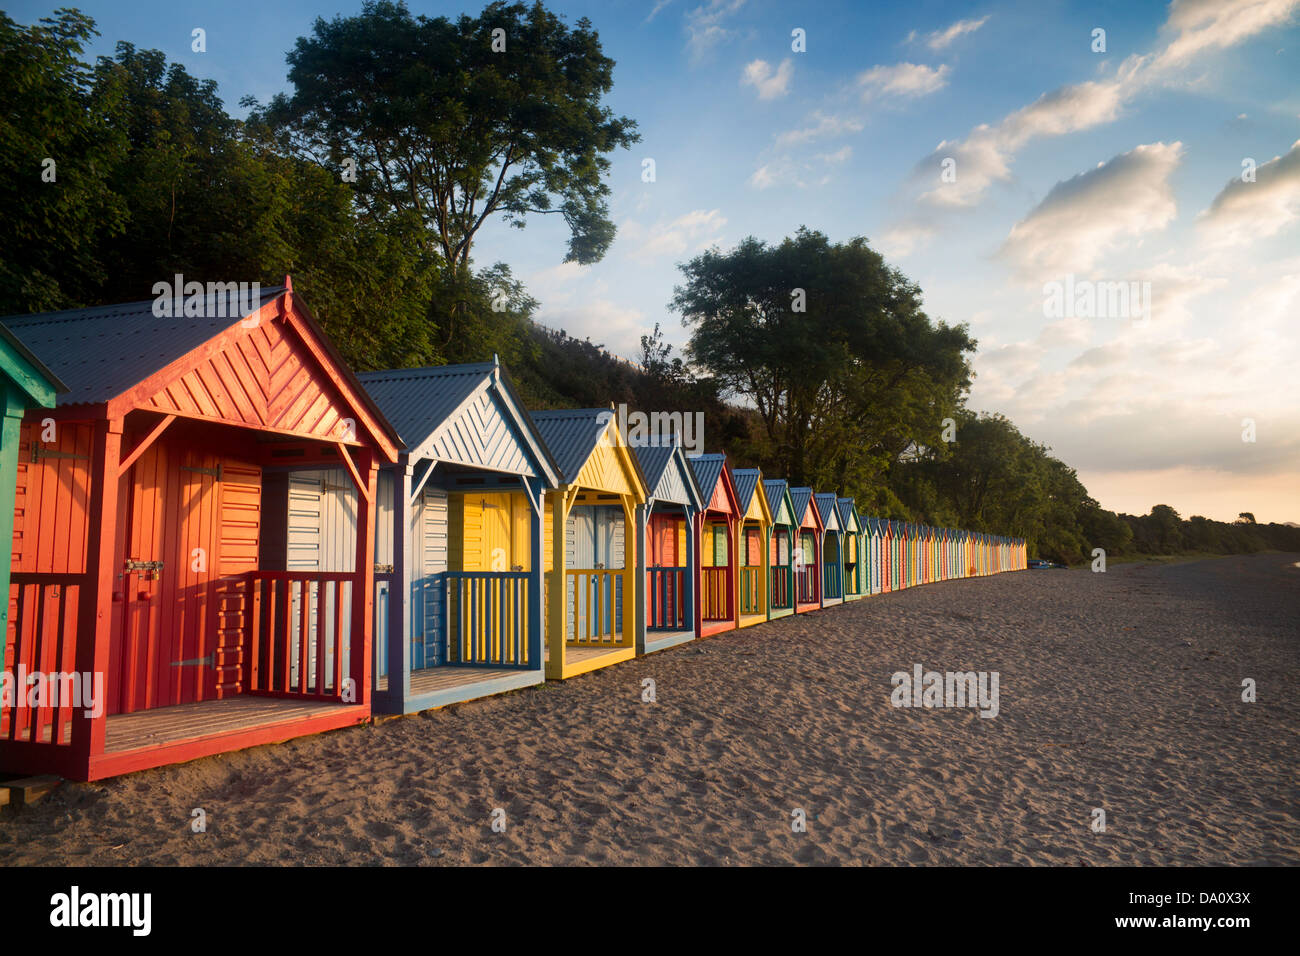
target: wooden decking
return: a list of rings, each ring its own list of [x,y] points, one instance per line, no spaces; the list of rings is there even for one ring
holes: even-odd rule
[[[694,640],[696,636],[694,630],[674,631],[648,630],[645,636],[644,654],[661,650]]]
[[[403,698],[400,694],[389,694],[389,684],[386,676],[378,678],[376,686],[375,712],[389,714],[413,713],[515,690],[541,683],[546,679],[542,669],[512,668],[449,665],[418,669],[411,673],[409,694]]]
[[[310,701],[299,701],[249,696],[239,696],[220,700],[167,707],[110,716],[106,720],[105,753],[110,754],[156,747],[218,735],[235,733],[267,725],[308,721],[337,710],[343,705]]]
[[[412,670],[410,683],[412,696],[417,696],[464,687],[478,683],[484,683],[510,677],[520,673],[519,668],[496,668],[478,667],[441,666]],[[388,691],[388,676],[378,678],[377,689],[381,691]]]

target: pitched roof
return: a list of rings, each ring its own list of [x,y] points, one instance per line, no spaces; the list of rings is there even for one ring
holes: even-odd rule
[[[704,454],[687,457],[692,468],[701,491],[707,502],[711,497],[725,465],[725,455],[719,454]]]
[[[783,497],[787,492],[787,482],[783,479],[764,479],[763,484],[765,494],[771,511],[775,520],[779,515]]]
[[[7,317],[0,320],[29,349],[43,361],[57,377],[69,384],[66,393],[59,396],[58,405],[96,404],[110,400],[150,377],[227,329],[244,316],[204,317],[156,317],[153,312],[155,299],[138,302]],[[252,313],[285,291],[284,287],[260,289],[260,297]],[[205,299],[204,315],[226,310],[219,297]]]
[[[838,505],[840,518],[843,525],[847,525],[851,518],[857,518],[857,513],[854,499],[850,498],[838,498]],[[862,522],[858,521],[859,528],[861,528]]]
[[[0,323],[0,352],[7,348],[19,369],[25,364],[56,393],[67,391],[67,386],[18,338],[4,325]],[[34,400],[43,400],[42,396],[30,392],[30,383],[15,382]],[[39,393],[40,387],[36,386]]]
[[[761,471],[756,468],[744,468],[740,469],[732,469],[731,473],[736,490],[739,511],[743,514],[748,508],[761,477]]]
[[[789,491],[794,511],[794,517],[796,524],[801,524],[805,513],[811,501],[813,493],[811,488],[807,487],[801,487],[797,488],[791,487]]]
[[[358,377],[368,393],[403,438],[404,448],[409,451],[424,445],[471,396],[486,384],[499,390],[501,399],[509,406],[517,423],[524,430],[524,438],[539,473],[550,477],[552,486],[558,482],[559,471],[540,432],[499,364],[495,361],[410,369],[387,370],[362,373]]]
[[[611,408],[590,408],[586,409],[561,409],[533,412],[531,416],[561,476],[561,483],[570,483],[574,481],[595,450],[600,440],[616,416]],[[639,481],[642,495],[648,494],[649,488],[637,456],[630,447],[623,445],[629,453],[627,458],[634,473],[634,485]]]
[[[648,496],[656,497],[664,477],[673,461],[677,458],[684,466],[686,457],[680,445],[675,444],[639,444],[634,446],[635,457],[645,480]],[[680,471],[687,492],[694,500],[676,503],[694,505],[697,509],[704,506],[702,495],[696,483],[693,469],[683,466]]]
[[[831,493],[818,493],[813,496],[824,525],[829,525],[831,517],[834,517],[838,525],[838,507],[836,494]]]

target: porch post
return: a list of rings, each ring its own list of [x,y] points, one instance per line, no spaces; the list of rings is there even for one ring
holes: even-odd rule
[[[373,643],[375,518],[377,490],[377,470],[374,451],[368,447],[357,453],[356,466],[363,485],[358,489],[354,584],[353,588],[350,655],[352,676],[357,688],[357,702],[370,710],[371,702]]]
[[[524,479],[528,487],[530,507],[530,567],[528,585],[529,600],[528,611],[528,658],[535,670],[544,672],[544,637],[543,616],[545,577],[545,545],[544,538],[545,498],[546,490],[542,478]]]
[[[108,666],[112,624],[119,473],[123,418],[95,420],[91,455],[90,490],[87,512],[88,534],[85,573],[79,596],[75,661],[77,673],[100,676],[105,696],[109,691]],[[86,717],[84,708],[73,708],[70,743],[79,772],[89,774],[91,762],[104,754],[108,701],[96,701],[99,717]]]
[[[641,570],[643,585],[637,592],[636,609],[636,650],[638,655],[645,655],[648,626],[648,585],[649,571],[647,556],[648,519],[653,499],[647,499],[647,503],[636,505],[636,564]]]
[[[394,494],[393,513],[387,518],[393,522],[393,547],[394,573],[391,579],[388,601],[387,646],[388,698],[396,712],[405,713],[410,694],[411,626],[411,568],[413,508],[411,504],[412,482],[412,464],[404,453],[393,471]]]
[[[3,420],[0,435],[0,541],[5,543],[5,553],[0,556],[0,634],[7,634],[15,500],[17,463],[21,424],[25,409],[14,389],[0,387],[0,398],[3,402]],[[4,671],[5,639],[0,636],[0,673]]]
[[[695,626],[696,636],[699,637],[699,627],[696,617],[698,602],[698,592],[699,582],[696,576],[697,558],[697,549],[694,531],[697,512],[688,505],[684,508],[685,522],[687,527],[686,542],[686,570],[683,576],[683,581],[686,585],[684,622],[689,621]]]
[[[641,589],[637,585],[637,575],[640,564],[638,559],[640,547],[640,535],[633,548],[628,548],[625,540],[624,551],[625,567],[623,572],[624,588],[623,605],[625,613],[622,630],[622,646],[636,648],[638,641],[639,629],[644,623],[643,609],[641,605]],[[625,538],[628,532],[636,533],[637,523],[637,503],[626,496],[621,496],[624,518]],[[630,606],[635,617],[629,630],[626,612]]]
[[[551,679],[564,679],[566,628],[566,569],[565,558],[567,505],[570,495],[570,486],[564,485],[553,493],[551,505],[552,527],[552,569],[548,585],[547,632],[547,645],[549,649],[549,659],[545,666],[546,676]]]

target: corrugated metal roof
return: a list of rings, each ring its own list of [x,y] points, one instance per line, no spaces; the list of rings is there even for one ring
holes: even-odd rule
[[[739,512],[743,514],[748,510],[751,500],[761,478],[761,471],[756,468],[743,468],[741,469],[732,469],[732,477],[735,485]]]
[[[476,363],[461,365],[359,373],[358,379],[402,437],[407,451],[417,447],[491,375],[494,363]]]
[[[811,487],[801,487],[797,488],[791,487],[789,491],[794,509],[794,516],[796,524],[801,524],[804,516],[812,498],[813,493]]]
[[[41,377],[45,379],[48,384],[56,393],[67,391],[67,386],[16,336],[4,325],[0,323],[0,339],[10,347],[16,355],[24,361]]]
[[[648,496],[675,503],[700,508],[705,504],[691,468],[685,466],[686,456],[679,444],[649,444],[633,446],[636,460],[646,484]],[[678,501],[671,497],[665,498],[663,485],[665,476],[675,457],[679,462],[680,486],[684,486],[690,500]],[[680,487],[675,480],[667,484],[670,489]]]
[[[786,492],[787,482],[783,479],[764,479],[763,483],[764,491],[774,518],[779,514],[782,500]]]
[[[725,464],[725,455],[719,454],[704,454],[688,457],[706,504],[710,501]]]
[[[503,370],[496,361],[443,366],[375,371],[359,374],[358,379],[388,420],[402,437],[405,450],[410,451],[423,445],[485,381],[491,381],[496,372],[501,376],[497,384],[503,399],[517,411],[533,445],[534,458],[541,474],[549,473],[558,480],[559,472],[539,431]]]
[[[837,496],[832,493],[816,493],[814,498],[824,526],[829,526],[831,518],[835,518],[837,525],[839,520],[838,511]]]
[[[585,409],[547,410],[532,413],[532,417],[552,457],[559,469],[565,483],[573,482],[584,465],[591,456],[601,436],[615,415],[609,408],[591,408]]]
[[[0,318],[1,322],[69,388],[58,397],[58,406],[102,403],[118,396],[237,323],[242,316],[214,318],[194,317],[156,317],[153,313],[154,299],[131,303]],[[261,289],[257,309],[284,292],[284,287]],[[204,313],[215,313],[216,298],[205,299]]]
[[[671,445],[637,445],[634,451],[646,479],[648,490],[652,496],[655,492],[668,466],[672,459],[675,447]]]
[[[839,513],[842,525],[846,527],[851,519],[859,519],[858,524],[860,529],[862,523],[857,513],[854,499],[850,498],[838,498]]]

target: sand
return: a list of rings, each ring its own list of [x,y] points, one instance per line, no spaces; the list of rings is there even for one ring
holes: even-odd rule
[[[1296,864],[1300,859],[1296,744],[1300,721],[1300,555],[1258,555],[1159,567],[1128,564],[1099,575],[1086,570],[1032,571],[924,586],[699,641],[569,681],[408,717],[91,784],[66,784],[38,805],[0,816],[0,865],[393,864],[994,864],[1107,865]],[[998,671],[1000,712],[990,720],[971,710],[892,707],[890,674],[918,663],[931,670]],[[1241,702],[1241,680],[1257,681],[1258,702]],[[207,832],[190,832],[193,808],[206,811]],[[642,702],[642,679],[654,679],[657,702]],[[1106,812],[1106,833],[1092,831],[1094,807]],[[794,810],[806,813],[806,833],[791,830]],[[492,830],[495,808],[504,810],[505,832]]]

